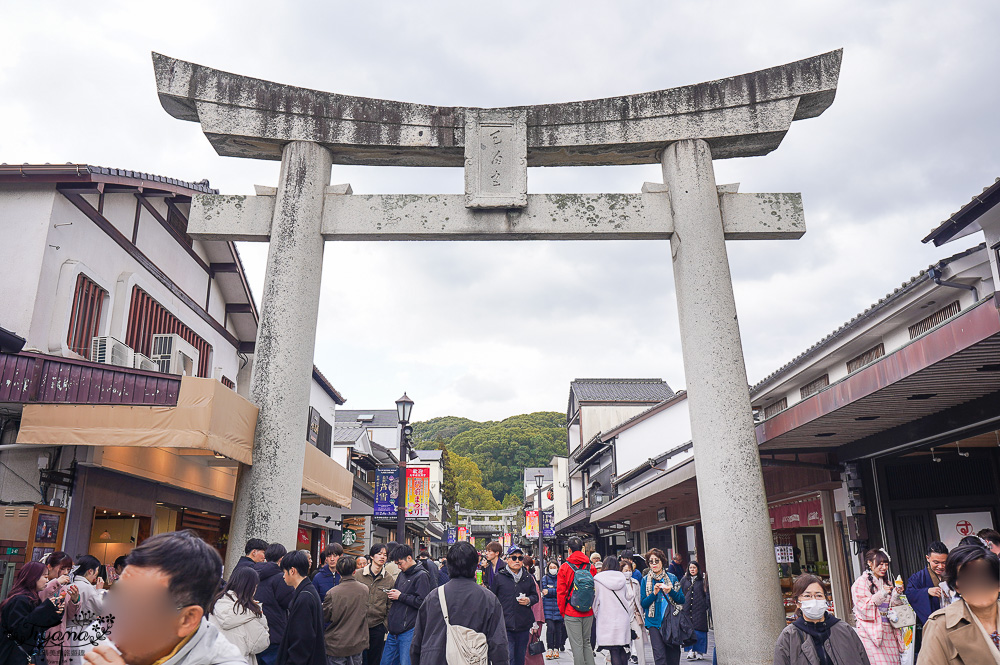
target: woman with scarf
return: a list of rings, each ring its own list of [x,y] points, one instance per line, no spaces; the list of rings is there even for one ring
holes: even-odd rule
[[[866,553],[865,558],[868,568],[854,583],[851,588],[857,631],[865,648],[871,665],[900,665],[902,653],[906,650],[902,630],[893,627],[886,616],[891,606],[903,604],[890,581],[889,568],[890,558],[884,550],[874,548]]]
[[[647,553],[646,558],[650,571],[640,580],[640,603],[644,617],[644,625],[647,630],[652,648],[655,665],[678,665],[680,660],[680,645],[666,645],[659,629],[666,613],[675,611],[675,606],[683,606],[685,598],[677,578],[666,570],[665,565],[667,560],[662,550],[655,548]]]
[[[792,595],[797,605],[795,622],[784,629],[778,639],[775,650],[774,665],[835,665],[842,663],[856,665],[870,665],[866,650],[854,629],[827,612],[827,602],[824,588],[820,579],[812,574],[801,574],[793,584]]]
[[[55,594],[47,600],[41,600],[40,594],[45,588],[49,581],[45,565],[34,561],[24,565],[17,575],[7,597],[0,606],[0,665],[24,665],[38,656],[42,651],[41,638],[45,630],[60,623],[65,604],[65,594]]]
[[[685,648],[688,660],[700,660],[706,656],[707,652],[708,622],[708,614],[710,607],[710,601],[705,577],[696,561],[691,561],[688,566],[688,572],[681,580],[681,587],[687,601],[684,610],[690,619],[697,639],[693,645]]]

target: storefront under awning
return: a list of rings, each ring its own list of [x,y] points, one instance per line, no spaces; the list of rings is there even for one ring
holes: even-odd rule
[[[176,406],[33,404],[24,405],[17,443],[45,446],[79,445],[131,449],[143,459],[130,461],[129,468],[139,470],[158,465],[139,450],[170,449],[186,454],[197,451],[245,464],[252,464],[252,449],[258,413],[258,407],[214,379],[186,377],[182,378]],[[317,448],[304,441],[305,449],[302,486],[303,500],[349,508],[354,475]],[[162,482],[170,483],[170,478],[158,478]]]

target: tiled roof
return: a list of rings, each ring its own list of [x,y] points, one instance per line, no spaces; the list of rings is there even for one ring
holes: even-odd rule
[[[335,419],[337,423],[358,423],[358,416],[372,416],[373,420],[365,422],[370,427],[390,427],[395,428],[398,424],[398,418],[396,409],[388,410],[350,410],[338,409],[335,413]]]
[[[344,397],[339,393],[317,367],[314,364],[312,376],[323,389],[334,401],[338,405],[343,405],[346,401]]]
[[[645,402],[656,403],[670,398],[674,394],[666,382],[661,379],[607,378],[592,378],[590,379],[576,379],[571,382],[571,398],[574,394],[578,402],[583,401],[612,402]]]
[[[367,429],[363,426],[359,426],[343,423],[334,423],[334,443],[354,443]]]
[[[985,249],[985,242],[946,258],[921,271],[899,287],[860,313],[797,356],[780,368],[769,375],[750,388],[751,395],[776,379],[784,375],[830,346],[852,330],[869,319],[877,313],[910,292],[917,286],[930,279],[929,270],[934,269],[940,269],[955,261]]]
[[[553,469],[550,467],[530,467],[524,469],[524,478],[526,482],[534,482],[535,475],[539,474],[543,475],[543,482],[546,481],[551,482],[553,479]]]
[[[994,182],[983,189],[981,193],[972,197],[970,201],[929,233],[921,242],[925,243],[933,241],[936,247],[960,237],[981,230],[978,219],[1000,202],[1000,178],[996,178]]]
[[[3,163],[0,167],[0,174],[10,174],[15,173],[26,176],[36,175],[47,176],[57,176],[64,175],[78,178],[90,175],[119,177],[154,183],[163,183],[207,194],[218,194],[219,190],[211,188],[208,180],[204,179],[196,183],[143,172],[84,164],[67,163],[63,164],[28,164],[14,165]]]

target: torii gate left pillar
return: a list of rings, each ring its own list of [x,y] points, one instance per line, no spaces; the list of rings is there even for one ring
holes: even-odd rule
[[[833,102],[841,57],[840,51],[721,81],[627,97],[539,107],[500,109],[438,108],[334,95],[249,79],[154,55],[161,103],[175,117],[198,121],[220,154],[283,160],[278,191],[254,196],[194,196],[188,233],[203,239],[271,241],[251,392],[261,409],[251,469],[240,476],[234,512],[230,565],[248,534],[294,546],[305,439],[304,435],[324,240],[670,239],[708,569],[721,596],[714,599],[719,660],[723,665],[771,663],[774,641],[784,624],[777,576],[760,575],[775,564],[725,240],[800,237],[805,231],[800,198],[797,194],[738,194],[735,186],[716,186],[712,159],[765,154],[776,148],[793,120],[817,116]],[[328,187],[331,163],[466,167],[466,196],[353,196],[349,186]],[[661,164],[665,184],[645,184],[641,194],[547,195],[526,193],[527,166],[657,163]]]
[[[253,465],[240,465],[230,531],[230,546],[226,571],[231,571],[242,549],[241,544],[254,537],[295,546],[305,449],[301,443],[309,405],[310,383],[302,378],[311,376],[312,372],[325,242],[321,230],[324,197],[331,178],[332,152],[315,142],[291,141],[283,147],[280,176],[270,223],[271,231],[261,311],[250,388],[251,400],[260,407],[253,448]]]

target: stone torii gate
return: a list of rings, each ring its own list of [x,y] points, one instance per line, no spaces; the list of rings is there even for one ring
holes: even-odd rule
[[[794,239],[806,231],[799,194],[740,194],[735,186],[716,186],[712,160],[763,155],[777,148],[793,121],[818,116],[834,101],[842,53],[835,51],[785,65],[726,79],[636,95],[561,104],[491,109],[429,106],[321,92],[240,76],[153,53],[159,98],[164,109],[176,118],[196,122],[220,155],[282,161],[278,188],[258,188],[256,196],[194,196],[188,234],[201,239],[270,242],[250,393],[260,408],[251,466],[239,474],[230,541],[239,545],[250,535],[291,545],[295,542],[306,419],[325,240],[543,240],[670,239],[708,569],[712,570],[719,659],[721,663],[771,663],[775,637],[784,625],[775,561],[725,241],[737,239]],[[465,167],[465,195],[353,195],[349,185],[330,185],[331,164]],[[661,163],[664,183],[646,183],[637,194],[527,194],[527,167],[646,164]]]

